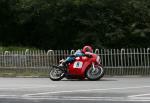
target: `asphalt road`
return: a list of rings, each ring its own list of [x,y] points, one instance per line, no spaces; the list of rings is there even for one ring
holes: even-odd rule
[[[51,81],[50,79],[46,78],[0,78],[0,103],[150,103],[150,77],[120,77],[113,78],[109,77],[105,77],[99,81],[92,81],[84,80],[86,81],[70,80],[65,80],[65,79],[61,81]]]

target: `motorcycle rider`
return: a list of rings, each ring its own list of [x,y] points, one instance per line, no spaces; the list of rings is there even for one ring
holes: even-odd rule
[[[91,46],[87,45],[88,46],[85,46],[81,49],[83,50],[78,50],[72,55],[68,57],[67,58],[67,59],[62,62],[62,64],[66,69],[68,65],[68,64],[74,62],[75,58],[77,57],[84,56],[91,57],[90,53],[93,53],[93,48]]]

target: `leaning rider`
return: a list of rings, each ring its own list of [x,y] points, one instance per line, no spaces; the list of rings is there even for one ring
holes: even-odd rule
[[[74,62],[76,57],[85,56],[89,56],[90,58],[90,55],[89,54],[93,52],[93,48],[90,46],[85,46],[81,49],[83,50],[78,50],[72,55],[68,57],[67,58],[67,59],[62,62],[64,63],[62,63],[64,67],[67,67],[69,63],[70,63]]]

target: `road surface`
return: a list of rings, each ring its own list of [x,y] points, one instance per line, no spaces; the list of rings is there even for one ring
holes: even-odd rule
[[[90,81],[86,80],[82,81],[74,80],[67,80],[65,79],[61,81],[52,81],[48,78],[0,78],[0,103],[150,103],[150,77],[105,77],[99,81]]]

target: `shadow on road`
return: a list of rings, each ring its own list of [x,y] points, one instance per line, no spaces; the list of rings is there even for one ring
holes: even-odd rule
[[[89,81],[94,82],[94,81],[86,79],[80,80],[82,79],[64,79],[60,81]],[[94,80],[96,81],[100,82],[98,81],[102,82],[105,81],[103,82],[108,81],[118,81],[116,79],[104,78],[103,78],[99,80]]]

